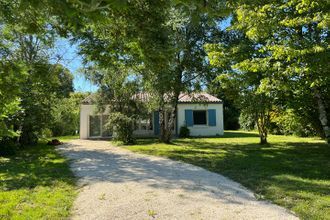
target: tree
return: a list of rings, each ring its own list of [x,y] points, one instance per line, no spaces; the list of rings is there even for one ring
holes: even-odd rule
[[[169,142],[172,136],[172,130],[175,120],[176,107],[180,93],[195,90],[201,90],[203,79],[209,72],[209,67],[203,45],[207,42],[211,42],[217,30],[217,23],[206,14],[201,12],[197,13],[187,10],[187,5],[175,4],[170,1],[146,1],[142,2],[132,1],[126,6],[130,9],[123,11],[119,11],[108,8],[100,11],[108,15],[102,18],[102,23],[89,19],[83,33],[76,34],[81,47],[81,53],[85,55],[86,62],[98,65],[105,69],[113,65],[121,64],[127,66],[141,78],[143,83],[142,90],[147,92],[151,95],[153,104],[151,108],[158,109],[160,113],[160,139],[165,142]]]
[[[236,63],[235,68],[239,70],[251,70],[256,73],[266,71],[268,74],[264,76],[269,88],[272,88],[273,93],[277,95],[277,99],[283,100],[283,104],[289,108],[293,108],[297,112],[302,108],[308,104],[308,109],[315,109],[318,113],[319,122],[323,128],[321,136],[325,136],[327,141],[329,140],[329,129],[327,112],[329,104],[328,96],[329,74],[329,69],[327,63],[329,59],[329,26],[328,22],[329,10],[329,1],[298,1],[294,0],[284,1],[277,1],[241,1],[237,3],[232,2],[233,14],[232,29],[243,34],[255,46],[254,51],[250,56]],[[304,97],[309,97],[305,100],[312,100],[311,102],[301,103]],[[231,50],[239,49],[234,45]],[[316,130],[318,126],[314,126]],[[217,51],[221,54],[220,50]]]
[[[66,98],[55,99],[54,105],[52,107],[52,117],[53,121],[49,121],[49,128],[52,132],[52,135],[57,136],[72,135],[76,134],[79,129],[80,111],[80,107],[81,101],[89,94],[80,92],[70,93],[70,96]]]
[[[236,97],[226,96],[228,91],[221,86],[221,81],[220,83],[217,79],[218,74],[222,70],[218,69],[217,70],[213,70],[212,73],[208,79],[207,83],[208,87],[207,89],[209,93],[214,94],[223,101],[224,127],[225,130],[237,130],[240,128],[244,128],[239,126],[241,125],[239,120],[240,118],[240,111],[239,107],[235,101]]]
[[[235,105],[241,109],[241,115],[244,115],[253,119],[256,126],[257,126],[260,138],[260,144],[267,144],[268,131],[270,123],[270,113],[271,113],[274,100],[273,99],[271,93],[263,91],[264,82],[259,79],[263,77],[264,73],[252,74],[249,72],[238,72],[240,73],[231,72],[233,73],[223,74],[217,77],[225,91],[225,94],[229,97],[234,94],[235,98],[231,99],[235,101]]]
[[[323,128],[323,134],[329,143],[330,131],[327,112],[329,103],[327,98],[329,94],[328,88],[330,83],[329,70],[327,63],[329,59],[329,27],[328,18],[330,5],[328,1],[276,1],[247,3],[243,5],[236,11],[238,19],[237,25],[235,27],[245,32],[250,39],[259,42],[265,40],[260,49],[265,54],[265,58],[258,60],[258,67],[267,64],[270,70],[276,71],[274,83],[276,83],[277,88],[284,88],[279,84],[283,84],[287,86],[286,92],[294,94],[292,101],[288,100],[287,105],[296,109],[302,106],[300,102],[298,106],[295,100],[302,96],[311,95],[315,101],[311,105],[317,108],[319,121]]]
[[[69,71],[57,63],[51,62],[50,58],[49,51],[54,45],[54,41],[56,37],[54,26],[57,24],[53,16],[48,15],[54,9],[51,1],[44,1],[40,2],[41,7],[37,9],[38,2],[34,1],[12,1],[2,0],[0,10],[0,39],[1,49],[4,48],[1,52],[1,62],[5,67],[1,73],[1,77],[6,84],[7,88],[5,89],[0,88],[0,92],[7,92],[5,99],[7,100],[1,113],[7,112],[5,118],[6,127],[19,134],[18,141],[25,144],[35,143],[39,132],[50,124],[52,120],[52,108],[56,99],[67,96],[73,90],[72,83],[72,76]],[[6,103],[12,101],[12,106]]]
[[[19,111],[20,111],[20,100],[18,95],[20,91],[19,85],[24,78],[25,74],[23,67],[19,65],[11,63],[2,59],[0,65],[0,143],[4,137],[13,137],[19,135],[10,123],[11,117]]]
[[[216,21],[203,13],[191,15],[182,7],[172,7],[167,23],[173,31],[169,35],[169,41],[172,46],[172,53],[168,54],[169,65],[168,67],[167,78],[164,79],[163,73],[154,71],[155,82],[156,80],[163,85],[157,85],[152,88],[153,90],[162,91],[158,89],[164,87],[164,91],[158,93],[158,104],[160,112],[160,139],[165,142],[169,142],[171,139],[173,125],[174,127],[177,106],[180,94],[183,92],[199,91],[206,81],[206,77],[210,74],[211,69],[207,60],[207,55],[204,48],[204,44],[212,42],[214,38],[219,32]],[[168,114],[167,121],[165,115]]]
[[[258,51],[258,44],[248,39],[241,33],[237,31],[228,31],[223,37],[224,41],[220,43],[206,45],[210,61],[212,65],[218,67],[220,72],[216,78],[216,83],[220,84],[221,88],[227,99],[232,100],[237,108],[241,110],[241,114],[253,119],[255,124],[258,128],[261,144],[266,144],[267,140],[268,130],[270,122],[270,113],[274,99],[272,98],[273,92],[269,86],[268,78],[272,73],[267,70],[267,68],[261,69],[255,69],[252,62],[248,60],[251,56],[256,60],[263,58],[263,54]]]
[[[8,54],[7,58],[13,62],[21,63],[24,65],[26,72],[24,80],[20,80],[18,85],[19,89],[17,96],[20,101],[19,105],[21,109],[15,116],[11,122],[13,127],[20,132],[19,142],[23,144],[34,144],[38,139],[38,135],[42,129],[48,127],[52,122],[52,108],[57,99],[67,97],[73,89],[72,83],[73,77],[69,71],[59,64],[54,64],[50,63],[49,49],[52,47],[55,37],[52,32],[45,31],[41,36],[23,33],[18,25],[12,25],[8,24],[2,26],[4,37],[8,46]]]
[[[99,91],[95,97],[98,105],[98,112],[108,115],[108,122],[106,126],[109,131],[112,131],[114,139],[121,141],[125,144],[131,144],[135,143],[135,139],[133,135],[134,128],[137,120],[143,118],[143,116],[148,114],[146,106],[140,99],[138,95],[141,81],[132,73],[130,68],[124,65],[119,64],[111,66],[106,69],[102,68],[97,68],[94,66],[93,70],[88,71],[88,77],[100,87]]]

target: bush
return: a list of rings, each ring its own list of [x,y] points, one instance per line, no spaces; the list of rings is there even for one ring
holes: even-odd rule
[[[239,117],[239,124],[241,129],[251,131],[249,130],[254,130],[255,128],[256,123],[255,122],[254,116],[243,111],[242,111]]]
[[[271,120],[270,133],[274,134],[295,135],[303,137],[316,135],[316,131],[315,131],[310,123],[304,123],[301,119],[301,118],[296,115],[292,109],[282,110],[277,109],[276,111],[272,112],[271,116]]]
[[[38,133],[30,131],[31,130],[26,130],[25,132],[24,129],[20,137],[20,144],[23,145],[36,145],[38,141]]]
[[[14,143],[14,139],[8,137],[4,137],[0,142],[0,156],[10,156],[15,154],[18,148],[18,146]]]
[[[183,126],[180,128],[179,137],[184,138],[191,136],[190,135],[190,131],[188,127],[184,126]]]
[[[42,130],[41,133],[41,137],[44,138],[49,138],[53,137],[53,133],[52,132],[49,128],[46,128]]]
[[[114,112],[116,113],[111,113],[109,117],[109,121],[107,124],[108,128],[113,131],[113,136],[114,140],[122,141],[125,145],[132,144],[136,143],[135,142],[135,138],[133,136],[134,127],[133,126],[135,121],[133,117],[130,117],[123,114],[119,112]]]

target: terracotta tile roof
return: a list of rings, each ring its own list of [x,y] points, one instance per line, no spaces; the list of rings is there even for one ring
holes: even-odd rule
[[[133,95],[133,99],[136,100],[140,100],[142,102],[148,102],[151,97],[150,93],[144,92],[138,92],[140,93],[135,93],[137,94]]]
[[[199,93],[193,93],[187,94],[189,93],[184,93],[180,94],[179,98],[179,102],[184,103],[198,102],[205,103],[220,103],[223,101],[205,92],[201,92]]]
[[[205,92],[197,92],[195,93],[184,93],[180,94],[179,99],[179,103],[222,103],[222,100],[219,99]],[[138,93],[133,96],[133,99],[137,99],[143,102],[148,102],[151,96],[150,93],[142,92],[140,93]],[[91,94],[82,101],[82,104],[94,104],[95,102],[95,94]]]
[[[96,99],[96,94],[94,93],[91,94],[86,97],[86,98],[81,101],[81,104],[90,105],[95,103]]]

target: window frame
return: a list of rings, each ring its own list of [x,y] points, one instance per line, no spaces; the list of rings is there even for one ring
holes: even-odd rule
[[[112,134],[109,135],[111,136],[104,136],[104,133],[106,129],[104,129],[104,125],[103,120],[104,122],[104,117],[110,116],[107,114],[92,114],[88,116],[88,137],[91,138],[107,138],[112,136]],[[100,125],[99,124],[99,129],[100,135],[96,136],[94,135],[93,137],[91,134],[91,117],[99,117]],[[109,133],[111,133],[110,131]]]
[[[89,126],[88,126],[89,128],[88,135],[90,138],[94,138],[101,137],[102,135],[102,116],[100,115],[89,115],[88,118],[88,122]],[[91,128],[92,130],[91,126],[92,126],[91,120],[92,122],[91,118],[94,117],[98,117],[98,120],[100,124],[98,125],[99,129],[98,128],[100,135],[92,135]]]

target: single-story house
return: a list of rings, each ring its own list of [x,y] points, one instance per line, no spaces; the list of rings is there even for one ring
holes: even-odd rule
[[[191,136],[214,136],[223,135],[224,131],[223,120],[223,104],[221,100],[205,92],[200,93],[184,94],[180,94],[177,108],[176,121],[173,130],[173,134],[178,136],[180,127],[185,126],[189,128]],[[92,95],[82,101],[80,108],[80,139],[104,138],[111,137],[112,134],[105,127],[108,114],[106,111],[104,114],[97,113],[95,102]],[[159,126],[159,115],[158,111],[154,111],[148,119],[142,119],[137,122],[135,132],[134,130],[134,135],[142,137],[147,137],[158,136],[160,131]],[[141,93],[136,96],[147,103],[149,97],[146,93]]]

